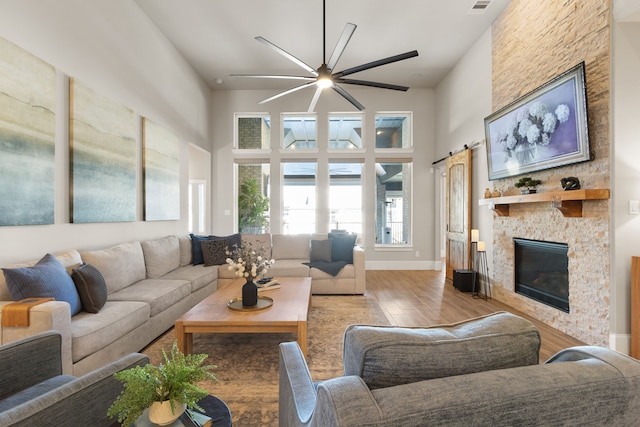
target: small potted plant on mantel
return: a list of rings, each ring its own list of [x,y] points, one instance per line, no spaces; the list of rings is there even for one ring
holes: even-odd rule
[[[521,177],[519,181],[514,184],[516,188],[527,187],[521,190],[521,194],[534,194],[537,192],[536,187],[542,183],[542,181],[537,179],[533,179],[530,177]]]
[[[124,389],[108,410],[107,415],[112,418],[116,417],[122,426],[131,426],[149,407],[149,419],[152,423],[160,425],[168,425],[175,421],[187,408],[202,411],[197,402],[208,395],[207,391],[199,387],[196,383],[205,380],[212,380],[217,383],[217,377],[209,371],[217,367],[213,365],[202,365],[209,355],[205,354],[197,354],[185,355],[180,352],[174,340],[169,356],[162,350],[164,362],[157,366],[150,364],[143,366],[137,366],[114,374],[115,378],[124,384]]]

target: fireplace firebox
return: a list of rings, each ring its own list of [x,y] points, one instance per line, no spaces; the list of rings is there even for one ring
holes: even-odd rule
[[[515,292],[521,294],[540,302],[558,309],[569,314],[568,245],[563,243],[514,238],[515,254]]]

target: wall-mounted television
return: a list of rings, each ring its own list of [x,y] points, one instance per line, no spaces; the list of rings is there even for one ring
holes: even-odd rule
[[[590,154],[587,123],[587,110],[585,80],[585,66],[582,62],[484,119],[489,179],[495,180],[590,160]]]

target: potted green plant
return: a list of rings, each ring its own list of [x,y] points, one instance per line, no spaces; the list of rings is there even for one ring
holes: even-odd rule
[[[258,180],[250,178],[243,181],[240,187],[238,199],[239,223],[239,231],[246,233],[259,233],[267,223],[267,218],[266,213],[269,208],[269,199],[262,193]]]
[[[521,194],[533,194],[537,192],[536,187],[542,183],[542,181],[537,179],[533,179],[530,177],[522,177],[514,184],[516,188],[527,187],[521,190]]]
[[[209,394],[195,383],[205,380],[212,380],[217,382],[217,377],[210,372],[216,365],[202,365],[209,355],[205,354],[197,354],[185,355],[179,350],[175,340],[169,355],[162,349],[164,362],[157,366],[150,364],[139,366],[118,372],[113,376],[124,384],[124,389],[108,410],[107,415],[111,418],[117,417],[118,422],[125,426],[133,425],[138,417],[149,407],[149,420],[160,425],[167,425],[174,421],[188,408],[202,411],[197,402]]]

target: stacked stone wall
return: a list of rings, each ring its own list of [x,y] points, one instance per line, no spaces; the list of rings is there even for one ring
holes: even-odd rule
[[[493,285],[493,297],[589,344],[606,346],[609,340],[610,242],[610,201],[588,201],[583,204],[583,216],[579,218],[566,218],[557,210],[545,203],[511,205],[509,217],[493,217],[493,270],[490,274]],[[610,188],[610,2],[606,0],[514,0],[492,26],[493,110],[498,110],[581,62],[585,62],[587,95],[588,134],[593,161],[527,174],[543,181],[538,191],[561,191],[560,179],[569,176],[579,177],[583,188]],[[570,313],[565,313],[514,293],[514,237],[567,243],[569,247],[569,293]],[[491,184],[505,195],[519,194],[513,186],[519,176],[495,181]]]

